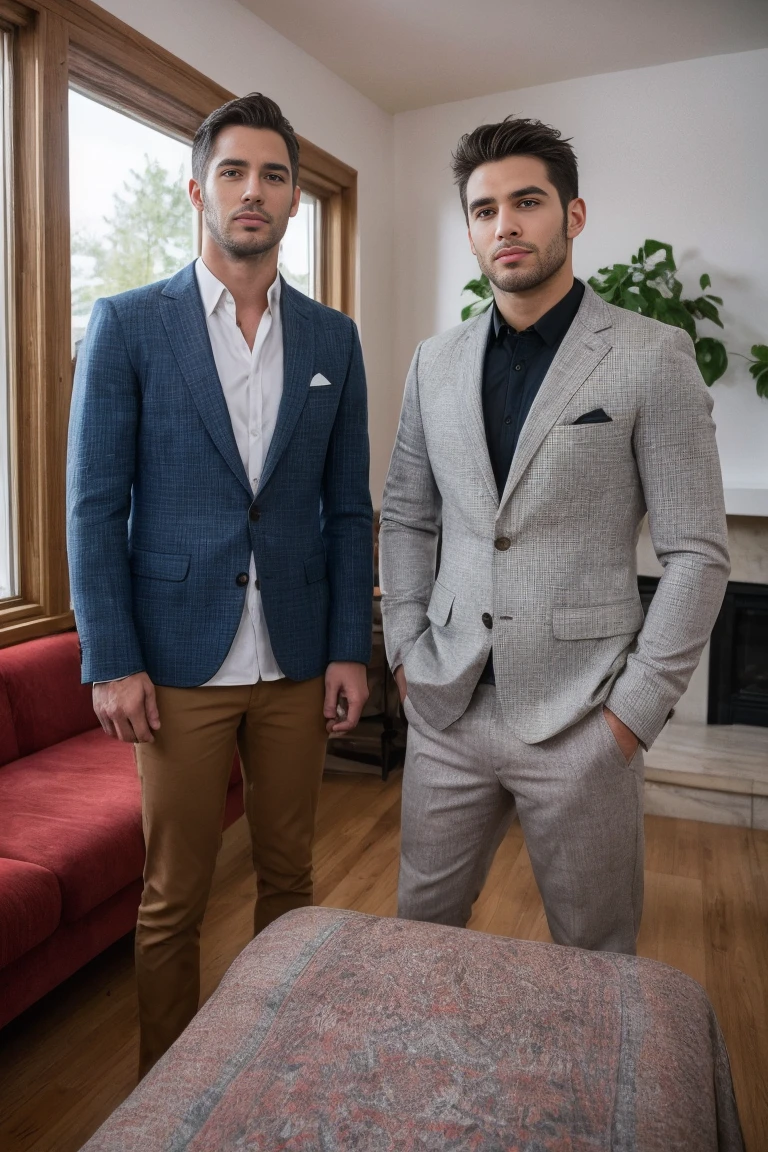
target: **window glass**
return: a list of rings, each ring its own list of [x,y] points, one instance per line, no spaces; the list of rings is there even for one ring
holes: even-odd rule
[[[291,219],[281,246],[279,266],[282,274],[288,283],[313,299],[317,299],[319,291],[316,254],[320,233],[319,219],[320,207],[319,199],[303,191],[297,215]]]
[[[10,34],[0,32],[0,318],[0,600],[17,595],[18,585],[15,540],[15,502],[12,461],[13,449],[13,423],[12,358],[13,354],[11,217],[10,194],[12,187],[10,131],[11,120],[10,97],[11,86],[10,67]]]
[[[191,173],[191,146],[74,91],[70,91],[69,110],[71,235],[72,239],[72,354],[82,338],[95,300],[169,277],[190,262],[197,253],[198,219],[188,199],[188,183]]]

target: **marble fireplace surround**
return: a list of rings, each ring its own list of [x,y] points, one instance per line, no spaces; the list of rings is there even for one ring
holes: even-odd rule
[[[739,582],[761,584],[768,584],[768,516],[727,515],[732,569],[730,579]],[[709,643],[705,649],[687,690],[677,706],[676,714],[681,720],[707,722]],[[639,575],[658,577],[662,571],[654,552],[646,519],[642,527],[637,551]]]

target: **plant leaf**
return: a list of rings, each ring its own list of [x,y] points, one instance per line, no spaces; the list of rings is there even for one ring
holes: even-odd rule
[[[727,353],[722,341],[709,337],[705,337],[696,341],[695,346],[696,359],[703,378],[706,384],[710,386],[725,373],[728,365]]]
[[[687,300],[683,302],[688,311],[695,317],[699,319],[707,319],[721,327],[723,327],[717,308],[705,296],[701,296],[693,300]]]
[[[676,266],[673,255],[672,246],[669,244],[647,239],[644,246],[645,258],[647,263],[649,258],[661,252],[665,254],[663,259],[654,262],[653,267],[656,272],[666,271],[675,272]]]
[[[763,345],[757,344],[752,346],[751,351],[752,356],[756,358],[759,361],[768,363],[768,345]]]
[[[760,397],[768,399],[768,364],[759,363],[751,365],[749,369],[755,380],[757,393]]]
[[[695,342],[696,339],[696,328],[694,320],[688,310],[677,300],[660,297],[654,301],[653,314],[655,318],[670,325],[684,329]]]
[[[461,320],[465,321],[480,315],[484,312],[491,306],[492,299],[483,299],[477,300],[466,306],[461,310]]]
[[[709,275],[705,273],[700,278],[700,288],[703,290],[711,286],[711,279]]]
[[[467,282],[462,290],[471,292],[481,298],[486,298],[492,296],[492,289],[487,277],[484,275],[478,279],[474,279]]]
[[[710,300],[714,302],[720,306],[723,306],[723,301],[721,297],[714,295],[710,294],[706,294],[706,299]]]

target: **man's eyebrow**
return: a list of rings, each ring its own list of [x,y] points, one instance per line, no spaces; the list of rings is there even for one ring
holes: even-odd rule
[[[508,194],[507,199],[512,200],[535,194],[546,197],[550,195],[543,189],[534,185],[530,185],[513,191]],[[495,197],[484,197],[473,200],[469,205],[469,211],[473,212],[480,208],[492,206],[496,205],[497,201]]]
[[[244,159],[232,158],[225,158],[216,165],[216,169],[239,168],[247,168],[251,167],[250,162]],[[266,162],[261,165],[261,170],[289,174],[290,170],[284,163],[276,162]]]
[[[481,207],[492,206],[496,204],[496,199],[492,197],[485,197],[473,200],[469,205],[469,211],[472,212]]]
[[[549,194],[543,189],[534,185],[530,185],[514,191],[508,194],[508,199],[515,199],[534,194],[548,197]]]

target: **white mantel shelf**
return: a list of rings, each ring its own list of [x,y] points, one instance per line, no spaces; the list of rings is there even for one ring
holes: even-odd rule
[[[768,517],[768,488],[754,488],[735,486],[726,486],[724,490],[726,511],[728,515]]]

